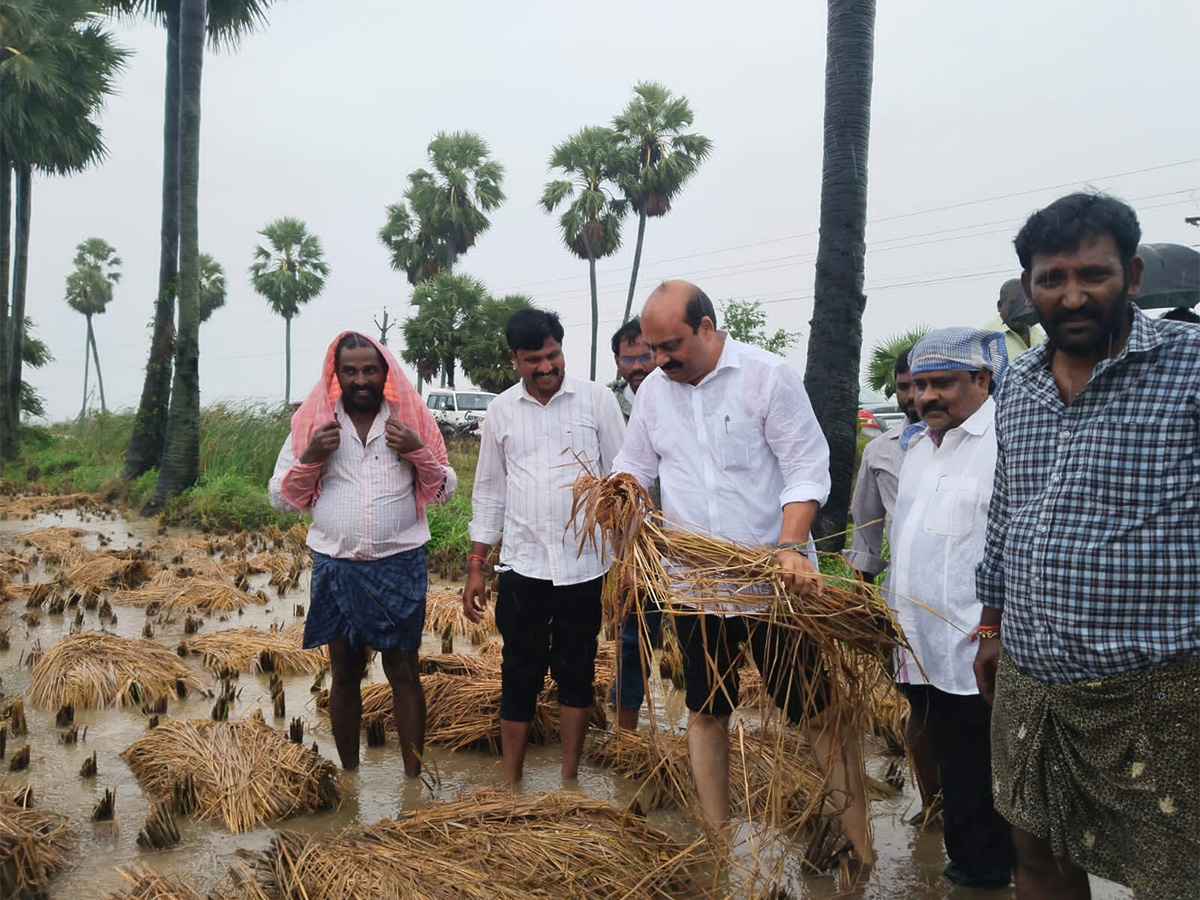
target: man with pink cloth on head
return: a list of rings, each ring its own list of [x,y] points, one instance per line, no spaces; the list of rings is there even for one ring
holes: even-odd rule
[[[313,556],[310,604],[304,631],[304,648],[328,645],[331,665],[330,716],[335,743],[344,770],[358,767],[362,705],[360,687],[369,647],[379,652],[393,695],[393,711],[408,776],[420,774],[426,718],[425,698],[419,675],[418,654],[425,615],[427,576],[424,546],[431,536],[425,511],[429,503],[444,503],[452,497],[458,482],[436,423],[390,352],[374,339],[355,332],[342,332],[328,348],[321,378],[291,420],[291,433],[280,452],[269,486],[270,501],[278,511],[305,510],[313,514],[307,541]]]

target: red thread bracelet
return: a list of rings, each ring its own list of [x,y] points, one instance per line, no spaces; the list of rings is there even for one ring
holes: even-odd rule
[[[468,562],[477,560],[482,563],[486,564],[488,560],[485,556],[474,554],[470,554],[468,557]]]

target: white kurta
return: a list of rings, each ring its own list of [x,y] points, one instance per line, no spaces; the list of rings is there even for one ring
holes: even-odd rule
[[[964,695],[978,693],[972,667],[976,649],[967,635],[979,623],[982,607],[976,595],[975,570],[982,557],[997,454],[994,426],[995,403],[990,397],[969,419],[944,435],[940,446],[927,438],[910,446],[901,469],[892,530],[891,603],[926,676],[910,656],[902,652],[897,662],[896,680],[916,684],[928,683],[948,693]]]

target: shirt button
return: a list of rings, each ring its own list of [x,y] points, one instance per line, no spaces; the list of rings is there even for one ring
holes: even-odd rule
[[[1065,429],[1060,432],[1060,437],[1064,439],[1069,439],[1071,436],[1071,432],[1069,429]]]
[[[1030,580],[1031,584],[1038,585],[1041,581],[1040,576],[1033,575]]]
[[[1052,473],[1049,479],[1051,483],[1058,483],[1060,479],[1059,473]]]

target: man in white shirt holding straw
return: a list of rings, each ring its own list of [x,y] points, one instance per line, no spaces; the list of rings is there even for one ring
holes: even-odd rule
[[[791,590],[820,589],[809,529],[830,487],[828,448],[800,379],[780,357],[737,341],[717,329],[717,316],[710,299],[696,286],[680,280],[660,284],[647,301],[641,315],[643,337],[654,353],[658,369],[644,379],[614,471],[632,473],[645,486],[660,477],[663,515],[683,527],[736,542],[777,548],[776,562],[790,573],[785,577]],[[798,660],[784,660],[778,650],[781,640],[764,624],[732,611],[674,616],[683,655],[687,686],[689,758],[707,825],[719,834],[727,834],[729,819],[729,719],[738,702],[736,661],[739,642],[750,650],[774,699],[794,723],[802,721],[817,760],[829,769],[832,800],[861,862],[874,863],[857,740],[851,738],[836,742],[827,705],[829,690],[804,643]]]
[[[594,702],[594,667],[601,616],[601,585],[609,564],[599,536],[583,548],[571,522],[572,484],[586,469],[607,474],[625,435],[624,419],[614,394],[601,384],[566,377],[562,348],[563,327],[554,313],[529,308],[512,314],[506,325],[506,339],[521,381],[492,400],[484,423],[472,497],[471,546],[463,598],[464,615],[478,623],[486,604],[484,568],[490,546],[502,537],[495,616],[504,643],[502,660],[501,735],[504,776],[512,783],[521,780],[528,734],[548,668],[557,686],[562,747],[562,778],[575,779]]]

